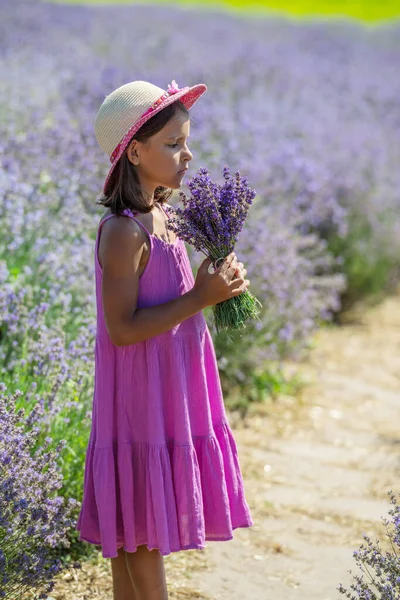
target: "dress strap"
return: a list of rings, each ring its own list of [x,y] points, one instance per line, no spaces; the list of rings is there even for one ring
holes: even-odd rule
[[[165,208],[164,210],[163,203],[160,203],[161,208],[166,215],[168,219],[169,218],[169,214],[166,210]]]
[[[102,220],[98,228],[97,236],[99,239],[100,235],[100,232],[103,225],[106,221],[110,219],[110,218],[116,216],[113,214],[109,214]]]
[[[151,235],[150,233],[147,229],[139,220],[135,218],[133,213],[130,209],[126,208],[121,214],[128,216],[133,219],[135,220],[135,222],[139,224],[139,226],[143,228],[144,230],[149,236],[151,239]]]
[[[148,234],[150,241],[151,246],[152,244],[152,235],[147,229],[139,220],[134,217],[132,211],[129,209],[125,209],[121,214],[128,216],[133,219]],[[95,247],[96,257],[97,255],[100,239],[100,235],[101,229],[104,223],[111,218],[117,216],[113,213],[106,216],[101,222],[98,228],[97,234],[97,238]]]
[[[95,257],[96,261],[99,265],[101,268],[100,262],[98,256],[98,252],[100,241],[100,235],[102,227],[105,222],[116,215],[112,214],[109,214],[102,220],[98,227],[96,239],[95,248]]]
[[[100,241],[100,235],[102,227],[105,222],[111,218],[117,216],[113,213],[108,215],[103,219],[98,227],[95,246],[95,258],[101,269],[100,262],[98,256],[98,252]],[[120,214],[122,214],[131,218],[141,227],[142,227],[149,237],[149,239],[151,250],[153,249],[152,235],[141,222],[134,217],[132,211],[126,209]]]

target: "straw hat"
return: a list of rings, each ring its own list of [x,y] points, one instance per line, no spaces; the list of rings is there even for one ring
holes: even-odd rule
[[[167,106],[180,99],[188,110],[207,89],[206,85],[200,84],[190,87],[179,88],[174,79],[166,91],[159,87],[147,81],[133,81],[118,88],[106,97],[99,109],[95,121],[95,134],[100,147],[107,153],[112,164],[104,185],[105,194],[112,172],[132,138],[144,123]]]

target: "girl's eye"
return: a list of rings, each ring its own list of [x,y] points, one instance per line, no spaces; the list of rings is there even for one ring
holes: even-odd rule
[[[178,143],[174,143],[176,144],[168,145],[173,148],[174,148],[178,146]]]

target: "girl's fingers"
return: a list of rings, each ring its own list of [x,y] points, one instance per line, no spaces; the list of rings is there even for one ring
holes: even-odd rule
[[[243,274],[241,275],[243,276],[247,274],[247,270],[242,267],[244,267],[243,263],[239,263],[237,269],[236,267],[235,275]]]

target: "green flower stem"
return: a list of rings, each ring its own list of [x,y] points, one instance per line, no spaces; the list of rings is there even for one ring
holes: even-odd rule
[[[240,295],[228,299],[214,306],[213,310],[216,328],[218,333],[223,330],[231,330],[244,328],[247,320],[255,318],[260,321],[258,316],[260,312],[258,307],[262,307],[262,305],[256,297],[247,290]]]
[[[256,319],[261,322],[258,316],[262,305],[254,295],[246,289],[242,294],[228,299],[212,307],[217,331],[218,334],[223,330],[233,330],[245,328],[247,319]],[[211,260],[215,270],[217,261],[221,259],[225,259],[231,251],[229,248],[219,248],[206,244],[206,250],[201,249],[202,253]]]

